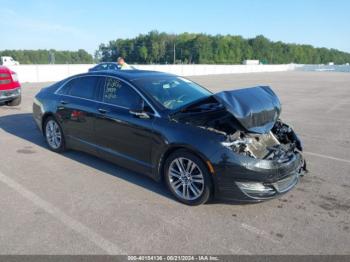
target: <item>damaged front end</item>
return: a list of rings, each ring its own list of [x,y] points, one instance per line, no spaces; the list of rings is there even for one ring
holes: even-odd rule
[[[225,140],[220,143],[238,155],[247,157],[252,159],[246,161],[245,166],[246,172],[256,173],[260,173],[260,177],[246,175],[238,178],[240,180],[235,182],[238,188],[248,196],[255,199],[266,199],[287,192],[297,184],[299,180],[299,176],[303,176],[307,172],[306,163],[302,155],[302,146],[299,139],[291,127],[279,120],[278,119],[272,129],[267,134],[257,134],[238,130],[231,134],[225,134]],[[262,178],[258,182],[256,178]]]
[[[278,120],[269,133],[265,134],[255,134],[238,131],[231,135],[226,135],[226,140],[221,144],[235,153],[241,156],[245,156],[251,159],[246,161],[244,168],[240,168],[241,175],[237,176],[236,186],[249,198],[256,200],[268,199],[287,192],[293,188],[299,182],[299,177],[307,173],[306,163],[302,155],[302,147],[300,141],[294,132],[289,126]]]
[[[226,135],[226,140],[222,142],[222,145],[231,149],[237,153],[257,159],[276,161],[283,162],[289,159],[291,155],[302,151],[301,142],[290,127],[278,120],[272,130],[265,134],[248,133],[241,131],[236,131],[235,133]]]
[[[300,176],[307,172],[305,160],[302,155],[302,145],[298,137],[290,127],[279,119],[281,107],[278,97],[269,87],[256,87],[252,88],[221,92],[187,108],[182,113],[173,115],[175,120],[209,130],[221,135],[221,145],[233,153],[232,155],[220,152],[216,155],[218,173],[223,174],[216,178],[219,186],[220,195],[224,198],[233,198],[224,196],[237,189],[249,200],[260,200],[267,199],[288,191],[296,185]],[[239,195],[239,199],[245,198]]]
[[[227,147],[231,148],[234,152],[257,159],[284,162],[289,159],[294,154],[302,152],[301,142],[294,132],[291,127],[281,121],[279,118],[281,111],[281,105],[279,99],[270,87],[264,86],[250,88],[223,92],[214,95],[218,102],[223,105],[226,110],[239,123],[226,134],[226,140],[221,144]]]

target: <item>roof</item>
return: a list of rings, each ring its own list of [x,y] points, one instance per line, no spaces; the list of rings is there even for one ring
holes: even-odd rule
[[[145,70],[114,70],[116,71],[109,70],[107,71],[90,72],[85,75],[97,75],[95,74],[110,76],[116,76],[125,80],[131,81],[139,79],[152,77],[167,76],[174,76],[171,74],[162,72]]]
[[[102,62],[98,64],[95,65],[98,66],[102,64],[119,64],[116,62]]]

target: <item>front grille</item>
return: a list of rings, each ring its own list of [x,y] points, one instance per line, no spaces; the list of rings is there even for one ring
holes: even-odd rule
[[[298,182],[299,178],[297,174],[294,174],[284,179],[278,181],[272,184],[276,190],[280,193],[286,192],[287,191],[294,187]]]

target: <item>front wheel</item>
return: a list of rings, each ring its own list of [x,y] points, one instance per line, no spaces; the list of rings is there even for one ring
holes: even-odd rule
[[[46,141],[50,149],[55,152],[60,152],[58,153],[65,151],[65,143],[63,131],[57,121],[52,117],[48,117],[45,122],[44,127],[44,133]]]
[[[202,160],[195,155],[185,150],[180,150],[170,155],[170,157],[166,160],[165,167],[165,174],[164,174],[167,185],[169,189],[177,199],[183,203],[190,205],[199,205],[207,202],[211,196],[212,188],[212,184],[208,170]]]

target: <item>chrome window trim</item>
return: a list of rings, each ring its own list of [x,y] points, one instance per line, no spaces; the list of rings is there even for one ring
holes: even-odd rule
[[[124,80],[118,77],[114,76],[104,75],[94,74],[92,75],[86,75],[78,76],[74,77],[63,83],[62,84],[54,93],[56,95],[60,95],[64,96],[69,97],[86,100],[89,101],[100,103],[116,107],[125,109],[130,110],[130,108],[125,107],[109,103],[105,103],[105,102],[92,99],[90,99],[64,94],[58,94],[59,91],[68,83],[73,80],[78,78],[89,77],[103,77],[108,78],[106,77],[114,78],[126,84],[133,89],[136,93],[140,95],[141,97],[148,105],[154,112],[154,114],[150,113],[152,115],[156,117],[161,117],[159,113],[147,99],[143,94],[139,92],[139,90],[131,84]]]
[[[126,107],[125,107],[112,104],[106,103],[99,101],[91,99],[84,98],[75,96],[68,95],[62,94],[61,96],[74,98],[79,99],[85,100],[88,101],[97,103],[102,104],[110,105],[116,107],[126,109],[130,109]]]

